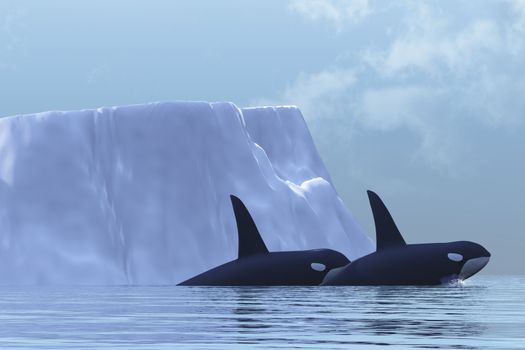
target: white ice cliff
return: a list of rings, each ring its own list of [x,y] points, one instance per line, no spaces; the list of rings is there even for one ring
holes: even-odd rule
[[[236,258],[237,248],[236,226],[228,194],[234,194],[242,199],[250,211],[270,251],[322,248],[333,248],[353,259],[373,251],[373,244],[357,225],[332,186],[329,175],[319,156],[300,111],[294,107],[258,108],[240,109],[230,103],[175,102],[63,112],[51,112],[0,118],[0,284],[174,284],[212,267]]]

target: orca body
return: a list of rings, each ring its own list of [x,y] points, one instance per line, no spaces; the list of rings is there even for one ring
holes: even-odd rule
[[[179,284],[186,286],[273,286],[296,285],[320,285],[328,272],[332,269],[344,266],[351,262],[342,254],[330,249],[320,249],[300,251],[274,252],[269,252],[261,237],[251,216],[240,199],[232,195],[230,196],[236,220],[239,240],[238,259],[229,262],[202,273]]]
[[[354,261],[343,267],[331,270],[324,279],[322,285],[436,285],[446,283],[455,280],[464,280],[481,270],[489,262],[490,254],[483,246],[473,242],[463,241],[445,243],[423,244],[406,244],[393,219],[381,199],[373,191],[367,191],[373,213],[376,230],[376,252],[372,253]]]

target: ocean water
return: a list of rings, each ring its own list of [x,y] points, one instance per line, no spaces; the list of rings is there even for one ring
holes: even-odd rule
[[[338,349],[434,349],[525,349],[525,276],[485,276],[481,275],[460,284],[435,287],[230,287],[215,288],[166,286],[159,287],[0,287],[0,349],[167,349],[180,348],[203,349],[261,348]]]

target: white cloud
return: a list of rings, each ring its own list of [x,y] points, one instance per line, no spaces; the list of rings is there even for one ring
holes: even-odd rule
[[[431,86],[441,91],[449,91],[448,100],[442,101],[454,107],[447,112],[454,118],[470,118],[493,127],[517,126],[523,118],[524,106],[519,96],[525,84],[525,75],[520,65],[525,49],[525,31],[521,32],[525,27],[525,1],[515,1],[510,3],[512,17],[503,18],[480,16],[464,22],[451,19],[444,13],[425,5],[419,5],[415,11],[409,10],[407,16],[412,19],[403,32],[402,30],[386,49],[378,52],[367,51],[363,58],[375,71],[383,75],[384,81],[402,87],[407,77],[424,82],[423,86]],[[435,106],[426,110],[430,115],[436,110]],[[440,92],[433,97],[436,101],[440,100]],[[415,95],[415,100],[421,99]]]
[[[11,58],[16,51],[22,46],[22,39],[17,33],[22,22],[22,12],[18,10],[9,10],[11,11],[6,11],[0,19],[0,69],[13,69],[16,65]]]
[[[511,16],[510,20],[506,23],[505,30],[505,44],[509,50],[509,53],[513,54],[518,55],[525,50],[525,1],[519,0],[503,0],[504,4],[508,5]]]
[[[461,73],[462,70],[468,70],[476,64],[485,59],[489,55],[505,50],[504,44],[506,40],[503,26],[491,18],[480,17],[469,20],[455,18],[448,13],[435,8],[425,3],[409,3],[405,9],[405,17],[398,29],[396,34],[384,49],[366,49],[363,59],[379,71],[386,75],[404,74],[419,70],[429,73],[435,73],[440,74],[443,68]]]
[[[447,115],[446,104],[450,97],[449,93],[445,89],[431,88],[420,86],[395,86],[393,87],[365,90],[358,104],[360,110],[356,112],[360,123],[364,128],[386,132],[397,129],[405,128],[416,134],[421,142],[415,152],[414,156],[434,168],[447,169],[455,160],[455,155],[452,151],[456,143],[450,137],[450,133],[447,126],[453,116]]]
[[[512,23],[512,27],[518,31],[523,32],[525,32],[525,2],[522,0],[503,0],[506,2],[510,5],[510,8],[514,16],[514,20]]]
[[[111,70],[108,64],[104,63],[94,67],[89,70],[86,76],[86,80],[88,84],[95,84],[99,82],[104,80],[107,77]]]
[[[489,127],[494,128],[512,130],[525,124],[525,99],[523,99],[523,93],[525,90],[525,77],[523,73],[514,75],[504,72],[496,72],[486,69],[479,70],[478,78],[466,87],[461,97],[470,111],[471,119],[478,119],[474,122],[480,122]]]
[[[356,79],[354,71],[345,69],[330,69],[312,74],[301,73],[297,79],[286,87],[281,96],[274,99],[264,99],[253,102],[256,104],[268,105],[282,104],[287,105],[292,104],[300,106],[301,109],[306,118],[314,118],[322,116],[325,118],[333,118],[340,117],[341,102],[355,83]]]
[[[420,129],[425,125],[426,115],[421,111],[430,104],[435,98],[438,92],[419,86],[396,86],[390,88],[372,89],[364,91],[360,103],[362,119],[362,123],[366,126],[372,128],[385,131],[401,127],[408,127],[414,129]]]
[[[314,21],[326,20],[333,23],[338,30],[341,30],[345,22],[356,22],[369,15],[372,11],[368,0],[292,0],[289,6],[291,10],[300,14],[309,20]]]
[[[376,62],[378,68],[389,74],[395,74],[402,70],[415,68],[427,71],[434,72],[439,69],[441,65],[453,70],[468,68],[473,64],[473,60],[480,57],[484,50],[493,52],[498,50],[500,45],[500,39],[497,32],[498,29],[492,22],[481,20],[473,23],[466,29],[458,33],[451,33],[447,31],[443,33],[435,33],[426,28],[417,33],[410,33],[396,40],[387,51],[383,59]]]
[[[442,13],[427,6],[420,6],[414,11],[407,11],[412,22],[399,32],[387,47],[381,51],[368,50],[362,59],[370,65],[373,74],[379,75],[380,84],[363,92],[360,102],[362,124],[368,128],[382,130],[408,129],[422,140],[415,154],[428,163],[443,169],[455,167],[461,157],[461,138],[451,132],[464,122],[494,128],[511,128],[519,125],[525,109],[519,98],[521,87],[525,86],[525,75],[514,75],[512,62],[506,62],[510,56],[516,56],[516,49],[522,45],[523,38],[512,29],[515,24],[492,18],[473,18],[463,23],[455,22]]]
[[[309,75],[301,74],[298,79],[285,90],[283,96],[286,101],[296,101],[303,109],[308,116],[315,115],[324,115],[329,118],[333,112],[333,106],[340,104],[338,100],[343,97],[354,84],[356,80],[353,70],[345,70],[333,69]]]
[[[383,39],[362,47],[357,58],[318,73],[301,74],[294,82],[283,90],[279,99],[284,99],[286,103],[300,105],[307,119],[317,123],[336,118],[339,125],[347,124],[352,127],[385,132],[407,129],[420,142],[414,149],[414,159],[423,159],[426,164],[445,170],[455,168],[464,156],[462,152],[466,141],[463,136],[469,133],[468,125],[486,128],[512,129],[525,124],[525,102],[521,96],[525,90],[525,73],[522,62],[525,51],[525,1],[502,1],[488,4],[478,12],[476,7],[466,2],[454,3],[458,10],[453,13],[441,3],[402,2],[383,10],[392,12],[390,17],[373,13],[368,2],[311,1],[292,1],[290,7],[310,20],[329,20],[335,24],[337,30],[342,30],[345,22],[360,19],[385,28]],[[391,18],[386,24],[384,18]]]

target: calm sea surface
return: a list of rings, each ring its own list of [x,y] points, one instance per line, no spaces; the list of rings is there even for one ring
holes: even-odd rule
[[[372,349],[384,347],[391,349],[525,349],[525,277],[511,276],[476,276],[462,285],[431,287],[275,287],[254,288],[148,287],[71,287],[56,288],[0,287],[0,348],[33,349],[161,349],[184,348],[220,349],[245,348]]]

